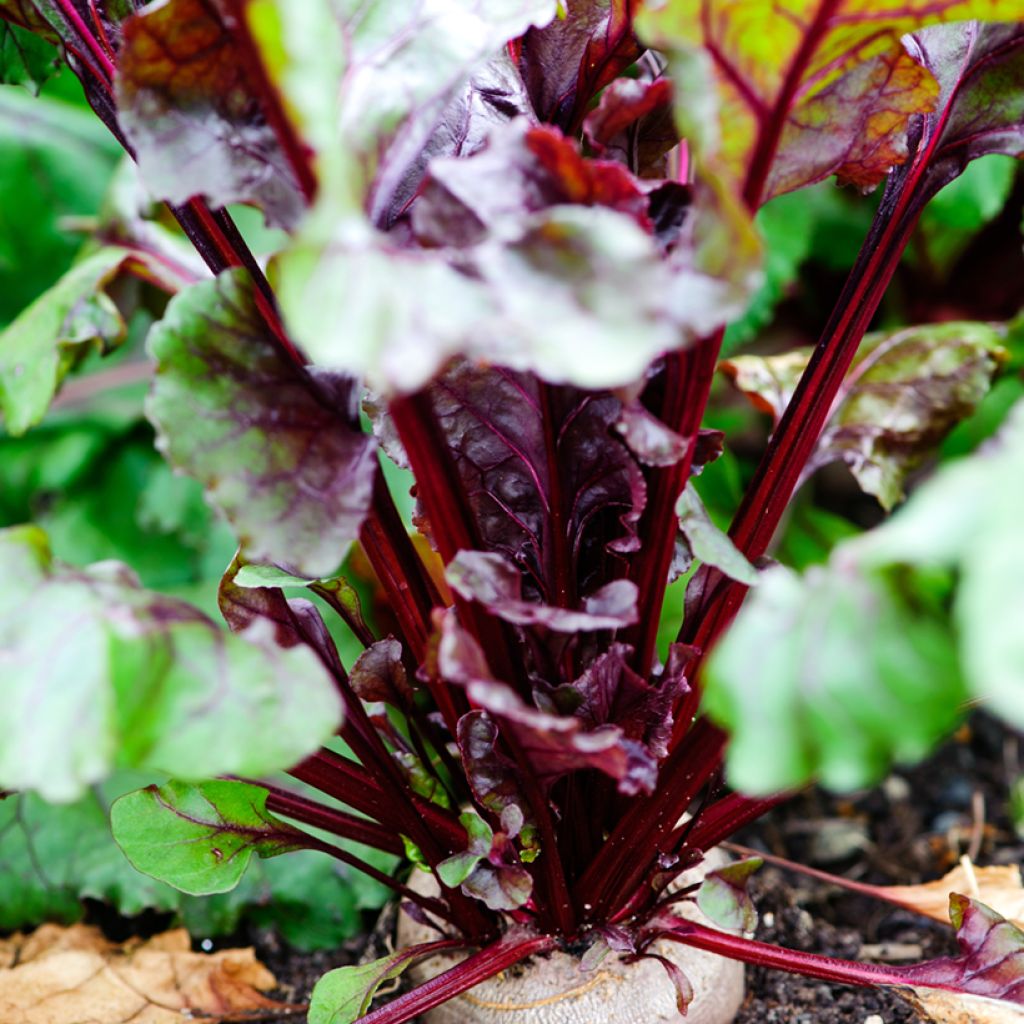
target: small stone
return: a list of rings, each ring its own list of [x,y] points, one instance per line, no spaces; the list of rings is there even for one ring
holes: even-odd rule
[[[874,1014],[869,1016],[864,1020],[863,1024],[885,1024],[884,1019],[880,1015]]]

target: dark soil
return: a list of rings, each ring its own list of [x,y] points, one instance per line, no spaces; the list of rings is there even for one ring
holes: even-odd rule
[[[928,761],[916,769],[894,772],[879,788],[839,798],[815,790],[804,793],[736,838],[744,844],[857,880],[880,884],[912,884],[941,876],[968,852],[981,864],[1022,862],[1024,849],[1007,816],[1007,785],[1020,772],[1018,738],[988,718],[979,715]],[[757,937],[777,944],[830,955],[898,963],[955,952],[950,928],[801,875],[766,866],[755,877],[754,890],[761,916]],[[918,1019],[911,1007],[886,991],[838,986],[780,972],[753,968],[748,969],[748,995],[736,1024],[895,1024]],[[282,982],[281,997],[291,1002],[305,1002],[317,978],[328,970],[360,958],[366,938],[336,952],[299,955],[267,933],[251,936],[261,957]],[[301,1012],[270,1020],[262,1017],[262,1024],[291,1024],[305,1018]],[[370,939],[382,953],[386,923]]]

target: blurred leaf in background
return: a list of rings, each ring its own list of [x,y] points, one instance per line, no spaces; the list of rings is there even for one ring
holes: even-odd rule
[[[41,96],[33,96],[24,88],[0,87],[0,325],[6,324],[56,280],[69,267],[84,238],[68,226],[67,219],[95,216],[122,151],[85,103],[76,80],[67,72],[45,84]]]

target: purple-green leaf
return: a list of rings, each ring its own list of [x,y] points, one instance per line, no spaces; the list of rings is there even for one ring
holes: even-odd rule
[[[234,202],[251,202],[261,207],[272,224],[294,226],[305,204],[292,167],[267,121],[260,91],[266,89],[238,35],[238,29],[227,20],[221,6],[208,0],[169,0],[149,7],[129,18],[123,27],[124,40],[118,57],[116,87],[119,122],[134,150],[143,178],[154,195],[180,205],[199,194],[218,207]]]
[[[618,727],[610,725],[587,731],[584,719],[571,715],[557,715],[527,704],[509,685],[493,678],[484,654],[474,639],[459,626],[454,614],[450,612],[444,618],[438,653],[439,670],[446,680],[466,687],[470,701],[511,732],[537,778],[547,787],[569,772],[591,767],[603,772],[618,781],[620,791],[631,794],[653,790],[657,775],[656,758],[643,743],[626,738]]]
[[[522,572],[500,554],[475,551],[461,551],[447,567],[447,580],[454,590],[468,600],[478,601],[493,614],[512,624],[523,626],[542,626],[555,632],[570,633],[623,627],[637,622],[637,587],[631,581],[620,579],[608,583],[583,600],[578,609],[555,606],[525,599],[522,594]]]
[[[909,473],[919,466],[959,421],[970,415],[987,392],[1004,359],[1001,330],[982,323],[947,323],[868,335],[863,342],[807,468],[807,474],[835,460],[844,460],[864,491],[874,495],[887,510],[903,498],[903,483]],[[757,408],[771,413],[777,424],[810,357],[810,350],[799,350],[776,356],[737,356],[722,364],[723,371]]]
[[[255,621],[237,637],[218,628],[211,620],[184,602],[142,589],[128,567],[108,561],[81,570],[54,561],[42,530],[21,526],[0,533],[0,671],[6,695],[0,713],[0,788],[36,789],[49,800],[70,801],[118,767],[160,770],[191,781],[228,773],[259,775],[295,764],[333,734],[342,715],[341,702],[319,658],[302,646],[278,647],[269,621]]]
[[[232,524],[248,560],[289,566],[313,577],[326,576],[338,567],[368,511],[377,466],[374,440],[360,431],[355,418],[356,386],[352,380],[299,368],[282,353],[255,307],[251,283],[242,271],[227,271],[215,281],[198,283],[171,302],[165,317],[151,332],[148,348],[159,365],[146,412],[157,428],[159,446],[172,464],[202,482],[208,499]]]
[[[172,780],[161,787],[151,786],[128,794],[115,801],[111,808],[111,827],[116,841],[135,868],[192,896],[230,891],[239,882],[253,854],[266,858],[308,846],[309,838],[266,811],[267,791],[257,786],[235,781],[213,781],[192,785]]]
[[[1024,1006],[1024,932],[983,903],[953,892],[950,896],[950,919],[957,930],[958,956],[935,959],[921,964],[897,969],[918,996],[927,1002],[927,989],[932,986]]]
[[[762,859],[754,857],[735,862],[707,874],[697,893],[696,899],[698,907],[712,922],[730,931],[752,933],[756,928],[758,917],[753,901],[747,890],[748,879],[763,865]]]

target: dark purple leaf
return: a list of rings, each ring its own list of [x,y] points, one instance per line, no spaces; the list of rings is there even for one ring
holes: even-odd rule
[[[613,430],[622,408],[615,398],[566,388],[546,388],[531,376],[459,363],[432,388],[433,403],[475,518],[482,546],[526,571],[525,590],[529,597],[551,605],[568,580],[578,596],[588,595],[617,574],[621,556],[639,547],[635,527],[647,499],[642,470]],[[505,598],[518,593],[516,581],[496,565],[488,570],[502,575]],[[550,414],[545,432],[545,403]]]
[[[541,120],[553,123],[567,131],[577,130],[592,98],[607,84],[617,77],[642,54],[642,49],[632,33],[632,19],[636,0],[577,0],[568,5],[568,15],[540,29],[533,29],[522,39],[519,63],[535,109]]]
[[[627,664],[633,650],[626,645],[616,643],[592,662],[578,679],[553,691],[551,696],[560,711],[574,713],[591,731],[610,724],[618,727],[625,738],[643,744],[656,759],[666,754],[672,728],[672,710],[677,700],[688,689],[680,659],[674,655],[670,660],[670,670],[664,673],[659,685],[653,685],[634,672]]]
[[[336,570],[368,511],[377,464],[374,441],[354,425],[356,386],[350,379],[301,370],[283,355],[255,307],[251,282],[243,271],[228,271],[214,281],[203,282],[178,295],[150,336],[149,347],[159,366],[146,411],[158,430],[158,445],[172,463],[204,483],[208,500],[232,523],[248,560],[289,566],[316,578]]]
[[[519,829],[519,839],[524,849],[536,849],[536,830],[526,813],[528,803],[523,794],[518,768],[512,759],[498,749],[499,737],[497,725],[487,713],[476,710],[463,715],[458,724],[458,744],[466,777],[475,799],[483,807],[503,819],[511,809],[524,820]]]
[[[617,628],[637,622],[637,588],[631,581],[621,579],[610,582],[584,600],[579,610],[543,604],[524,599],[522,592],[523,577],[519,569],[500,554],[475,551],[462,551],[448,564],[447,579],[453,590],[468,600],[478,601],[492,613],[512,624],[524,626],[539,625],[557,632],[568,633]]]
[[[488,668],[484,654],[475,640],[460,627],[452,611],[444,616],[438,655],[439,670],[446,680],[466,687],[468,697],[475,706],[484,710],[510,732],[539,781],[547,788],[564,775],[580,769],[594,768],[618,780],[620,792],[631,794],[653,790],[657,775],[655,759],[643,744],[625,738],[618,727],[606,726],[587,732],[583,720],[572,715],[560,716],[529,706],[506,684],[495,679]]]
[[[1024,933],[1015,925],[982,903],[955,893],[950,895],[950,918],[957,931],[957,940],[960,951],[959,956],[936,959],[897,970],[918,995],[923,995],[923,987],[936,986],[1024,1006]]]
[[[668,155],[679,144],[680,136],[674,120],[672,105],[673,90],[671,81],[665,77],[652,80],[620,78],[610,84],[603,92],[598,106],[589,113],[584,124],[585,135],[590,146],[598,156],[622,162],[641,178],[659,178],[676,177],[680,168],[673,167]]]
[[[350,683],[357,696],[366,702],[381,702],[400,707],[406,706],[413,694],[402,659],[402,647],[399,641],[390,637],[374,644],[362,653],[355,662],[350,673]]]
[[[969,22],[925,29],[907,38],[908,51],[934,75],[939,84],[939,99],[934,112],[920,118],[923,134],[914,160],[896,172],[897,181],[908,175],[913,176],[920,161],[928,160],[923,179],[916,183],[921,204],[960,174],[969,162],[985,154],[1024,155],[1024,90],[1019,86],[1024,77],[1024,25]]]
[[[272,224],[294,226],[305,204],[291,165],[265,117],[260,93],[264,86],[247,53],[215,0],[170,0],[146,8],[124,23],[124,40],[118,58],[116,88],[120,124],[133,147],[144,179],[155,195],[179,205],[200,194],[217,207],[240,201],[258,204]]]

